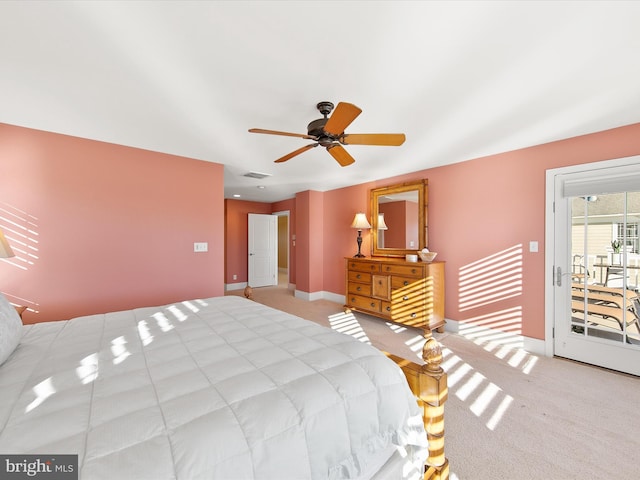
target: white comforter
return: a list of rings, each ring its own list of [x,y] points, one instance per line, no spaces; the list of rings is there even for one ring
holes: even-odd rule
[[[368,460],[391,445],[407,446],[407,461],[419,464],[425,459],[425,435],[417,405],[399,368],[377,350],[346,335],[240,297],[227,296],[27,326],[20,344],[0,370],[0,453],[78,454],[81,479],[295,479],[357,478],[365,472]]]

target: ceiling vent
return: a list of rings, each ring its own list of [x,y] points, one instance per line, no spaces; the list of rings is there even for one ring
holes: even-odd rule
[[[262,179],[263,179],[272,175],[270,174],[255,172],[251,171],[251,172],[245,174],[244,176],[249,178]]]

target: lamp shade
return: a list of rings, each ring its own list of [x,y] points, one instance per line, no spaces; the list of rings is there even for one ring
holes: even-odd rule
[[[7,258],[15,256],[15,255],[1,230],[0,231],[0,258]]]
[[[377,229],[380,230],[387,230],[388,228],[385,222],[384,217],[384,213],[383,215],[382,213],[378,215]]]
[[[351,227],[359,230],[372,228],[368,221],[365,214],[363,213],[357,213],[354,218],[353,223],[352,221]]]

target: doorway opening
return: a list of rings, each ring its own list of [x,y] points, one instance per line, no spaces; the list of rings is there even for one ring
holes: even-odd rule
[[[278,281],[276,286],[279,288],[289,289],[291,284],[290,265],[291,265],[289,244],[290,232],[289,224],[290,214],[289,210],[272,213],[278,217],[277,226],[278,235],[277,250]]]

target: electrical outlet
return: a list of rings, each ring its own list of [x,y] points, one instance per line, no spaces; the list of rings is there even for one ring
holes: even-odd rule
[[[195,242],[194,245],[194,252],[207,252],[208,250],[208,243],[206,242]]]
[[[235,273],[233,276],[233,280],[237,280],[237,276]]]

